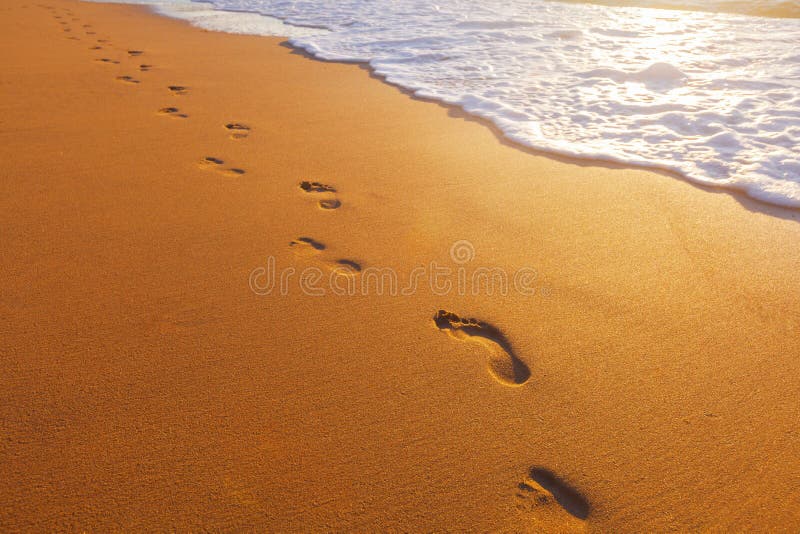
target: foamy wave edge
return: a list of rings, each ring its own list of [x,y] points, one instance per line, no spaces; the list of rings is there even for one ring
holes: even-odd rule
[[[185,2],[164,2],[155,0],[82,0],[96,2],[147,5],[157,14],[186,21],[192,25],[207,30],[235,34],[281,37],[286,38],[289,45],[320,61],[365,65],[376,75],[387,83],[412,93],[415,97],[456,107],[473,116],[487,121],[496,127],[506,139],[522,148],[553,155],[576,159],[587,162],[613,163],[639,169],[665,172],[701,186],[724,190],[734,194],[743,194],[752,199],[775,206],[795,209],[800,208],[800,186],[797,182],[741,183],[733,179],[720,180],[695,175],[678,162],[657,161],[583,149],[567,141],[552,138],[536,144],[521,134],[513,121],[505,119],[479,103],[447,98],[427,92],[425,87],[417,85],[412,80],[402,79],[373,65],[371,58],[348,56],[323,51],[310,42],[302,42],[302,38],[332,31],[327,28],[294,24],[276,15],[253,12],[224,9],[207,2],[189,0]],[[776,184],[780,184],[777,189],[768,186]]]

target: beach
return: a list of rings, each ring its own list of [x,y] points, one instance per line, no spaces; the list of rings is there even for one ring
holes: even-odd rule
[[[69,0],[7,0],[1,8],[6,65],[0,74],[2,157],[0,293],[0,531],[25,531],[626,531],[796,531],[800,523],[800,367],[799,211],[766,205],[735,192],[700,187],[671,174],[598,161],[556,157],[515,146],[485,123],[452,107],[414,98],[357,65],[314,60],[279,38],[207,32],[136,6],[85,3]],[[488,284],[496,273],[507,273],[507,292]],[[398,291],[379,285],[396,273]],[[442,286],[429,283],[432,271],[440,272]],[[474,283],[477,269],[485,269],[484,285]]]

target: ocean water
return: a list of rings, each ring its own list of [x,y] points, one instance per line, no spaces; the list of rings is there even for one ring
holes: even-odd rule
[[[748,2],[737,0],[635,0],[640,4],[671,8],[611,6],[604,0],[593,3],[538,0],[214,0],[201,4],[178,0],[156,6],[163,13],[184,18],[203,28],[232,32],[288,36],[292,45],[323,59],[366,63],[388,81],[424,97],[452,104],[494,123],[510,139],[528,147],[570,156],[594,158],[672,170],[695,182],[737,189],[764,202],[800,207],[800,18],[800,1],[769,0]],[[700,6],[704,11],[679,9]],[[784,18],[752,15],[780,15]]]

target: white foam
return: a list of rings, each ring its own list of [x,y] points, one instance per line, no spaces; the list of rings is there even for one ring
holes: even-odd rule
[[[699,182],[739,189],[758,199],[782,205],[800,206],[800,59],[796,51],[800,38],[800,20],[713,13],[606,6],[536,0],[369,0],[212,0],[214,8],[257,13],[282,22],[291,43],[318,57],[331,60],[368,62],[375,72],[421,96],[453,104],[495,123],[510,139],[531,147],[576,156],[600,158],[673,170]],[[193,23],[216,30],[280,35],[277,25],[262,30],[251,18],[229,19],[205,7],[217,15],[192,14]],[[321,33],[306,27],[324,27],[330,31]],[[211,23],[216,16],[225,21]]]

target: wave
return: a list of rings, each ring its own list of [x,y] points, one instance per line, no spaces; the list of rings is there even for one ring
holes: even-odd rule
[[[217,15],[195,13],[193,22],[208,28],[217,16],[216,30],[290,36],[290,43],[321,59],[368,63],[377,75],[422,97],[443,101],[495,123],[509,139],[532,148],[572,156],[594,158],[667,169],[701,183],[738,189],[761,201],[788,206],[800,206],[800,63],[795,45],[800,41],[800,20],[725,14],[531,0],[441,0],[435,3],[418,0],[214,0],[202,8]],[[260,13],[268,23],[240,17]]]

